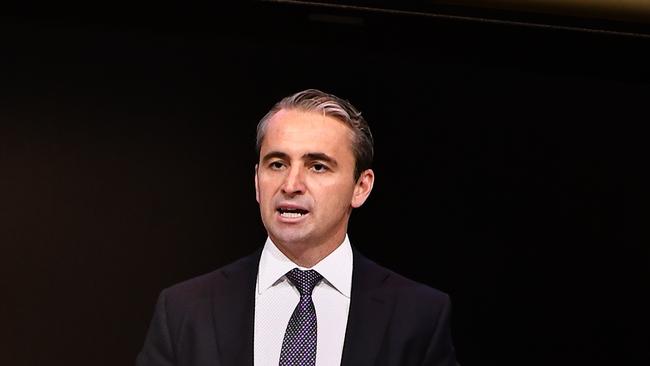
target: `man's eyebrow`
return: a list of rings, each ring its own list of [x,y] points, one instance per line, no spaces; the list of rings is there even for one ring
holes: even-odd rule
[[[339,164],[337,162],[335,159],[324,153],[308,153],[303,155],[303,160],[310,161],[321,161],[326,162],[335,167]]]
[[[328,163],[334,167],[339,166],[336,160],[325,153],[315,152],[313,153],[307,153],[302,156],[302,160],[307,161],[322,161]],[[261,161],[266,162],[270,160],[275,158],[284,160],[288,160],[289,158],[288,154],[280,151],[271,151],[262,157]]]
[[[272,151],[268,153],[261,159],[264,161],[264,162],[274,158],[285,159],[289,158],[287,157],[289,156],[285,153],[278,151]]]

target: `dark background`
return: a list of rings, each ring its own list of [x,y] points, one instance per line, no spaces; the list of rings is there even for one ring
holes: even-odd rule
[[[266,239],[254,197],[253,174],[255,124],[279,98],[311,86],[348,98],[365,113],[376,137],[376,187],[367,204],[353,214],[349,237],[360,250],[383,265],[449,293],[454,304],[453,333],[461,365],[648,365],[648,319],[649,263],[647,149],[650,44],[645,25],[465,8],[417,8],[416,1],[396,12],[255,2],[234,8],[189,6],[67,8],[60,5],[4,14],[0,20],[0,198],[1,288],[0,365],[131,365],[141,347],[159,290],[172,284],[212,270],[256,249]]]

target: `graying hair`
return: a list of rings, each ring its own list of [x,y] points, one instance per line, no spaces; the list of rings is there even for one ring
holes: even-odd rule
[[[346,124],[352,131],[352,148],[355,158],[355,170],[354,179],[357,180],[362,172],[371,168],[374,154],[374,142],[372,134],[367,123],[358,110],[349,102],[334,95],[326,93],[316,89],[307,89],[284,98],[273,106],[269,112],[261,119],[257,126],[256,143],[257,154],[259,155],[268,124],[271,118],[279,111],[283,109],[288,110],[296,110],[308,112],[318,112],[342,122]]]

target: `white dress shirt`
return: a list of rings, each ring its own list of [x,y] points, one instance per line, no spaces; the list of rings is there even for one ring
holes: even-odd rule
[[[347,234],[342,244],[329,255],[311,268],[300,267],[287,258],[268,237],[261,255],[257,280],[255,300],[254,347],[254,366],[278,365],[285,332],[290,318],[300,298],[299,292],[284,275],[294,268],[315,270],[323,276],[323,280],[318,283],[314,289],[312,295],[317,317],[317,343],[316,366],[325,366],[340,365],[349,309],[352,279],[353,254]]]

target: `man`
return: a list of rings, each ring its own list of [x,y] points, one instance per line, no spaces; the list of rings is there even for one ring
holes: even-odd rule
[[[312,89],[294,94],[277,103],[258,124],[257,135],[258,162],[255,167],[255,187],[262,220],[268,234],[264,247],[253,254],[213,272],[168,288],[161,293],[144,346],[137,359],[137,366],[278,365],[358,366],[363,365],[455,365],[455,355],[450,332],[450,304],[447,294],[407,279],[372,262],[351,246],[346,232],[352,209],[362,206],[372,190],[375,177],[371,167],[373,152],[373,138],[366,122],[351,104],[333,95]]]

